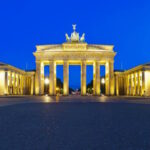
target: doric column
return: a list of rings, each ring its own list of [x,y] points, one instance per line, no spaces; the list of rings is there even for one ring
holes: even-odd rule
[[[16,73],[14,73],[14,92],[15,96],[17,93],[17,89],[16,85],[17,85]]]
[[[128,74],[126,75],[127,81],[127,90],[126,88],[127,93],[125,94],[129,95],[129,75]]]
[[[20,73],[18,76],[18,93],[21,94],[21,88],[20,77]]]
[[[131,95],[133,95],[133,85],[134,87],[133,82],[134,78],[133,80],[133,74],[131,74]]]
[[[107,62],[106,63],[106,69],[105,67],[106,73],[105,77],[106,81],[105,83],[106,89],[106,95],[114,95],[114,65],[113,61],[109,61]]]
[[[137,88],[138,95],[140,95],[140,72],[138,72],[137,75],[138,80],[137,83],[138,83]]]
[[[52,95],[56,95],[56,62],[52,61],[51,61],[49,65],[50,69],[49,83],[49,94]]]
[[[12,93],[14,96],[14,90],[15,86],[14,88],[15,82],[15,76],[13,71],[12,74]]]
[[[20,94],[22,95],[23,94],[22,91],[22,84],[23,86],[22,81],[22,73],[20,76]]]
[[[116,73],[116,88],[115,86],[116,91],[116,95],[119,96],[119,84],[118,75]]]
[[[22,96],[22,73],[20,76],[20,93]]]
[[[137,95],[137,73],[134,73],[134,95]]]
[[[9,86],[10,87],[9,90],[10,88],[9,92],[11,93],[8,94],[12,94],[12,72],[10,70],[9,75]]]
[[[130,95],[132,95],[132,88],[133,90],[132,85],[133,87],[132,80],[132,75],[130,73]]]
[[[22,76],[23,80],[22,78],[23,82],[23,93],[25,96],[26,92],[26,79],[25,75]],[[37,79],[35,85],[37,87],[36,90],[36,94],[39,94],[39,83],[37,81]],[[38,88],[37,85],[37,83],[38,84]],[[38,90],[37,91],[37,89],[38,89]]]
[[[44,63],[42,62],[38,62],[37,60],[36,65],[36,94],[40,94],[40,95],[44,94]]]
[[[93,67],[93,94],[96,95],[100,95],[100,67],[99,62],[94,62]]]
[[[124,89],[123,88],[124,93],[122,94],[127,95],[127,76],[125,75],[123,75],[123,79]]]
[[[63,83],[64,81],[63,86],[63,93],[64,95],[68,95],[69,93],[69,65],[67,64],[70,64],[66,61],[64,61],[63,68]]]
[[[145,95],[145,91],[146,93],[145,88],[145,71],[142,71],[142,95]]]
[[[31,93],[29,94],[33,95],[34,93],[34,76],[32,74],[31,79]]]
[[[16,86],[17,92],[16,90],[18,96],[19,92],[19,74],[16,74]]]
[[[86,61],[82,61],[81,68],[81,95],[86,95]]]
[[[22,96],[24,93],[24,89],[25,85],[24,84],[24,75],[21,76],[22,84]]]
[[[3,93],[8,94],[8,73],[9,72],[5,71],[5,92]]]

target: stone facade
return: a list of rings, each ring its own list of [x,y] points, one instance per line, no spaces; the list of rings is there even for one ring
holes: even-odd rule
[[[24,71],[9,65],[8,64],[0,63],[0,95],[33,95],[35,90],[34,91],[35,83],[35,72],[26,72]]]
[[[56,45],[40,45],[36,47],[37,49],[35,53],[34,51],[34,55],[36,58],[36,94],[44,94],[44,88],[43,75],[44,71],[43,70],[43,66],[48,65],[50,66],[50,78],[49,76],[50,81],[49,85],[50,89],[49,94],[51,95],[55,95],[56,93],[56,66],[59,65],[63,65],[64,83],[63,89],[64,93],[64,95],[68,95],[69,93],[69,80],[69,65],[81,65],[81,95],[86,95],[86,65],[93,65],[94,70],[93,71],[93,85],[94,95],[100,95],[100,67],[101,65],[105,65],[106,69],[106,94],[109,95],[114,95],[114,70],[113,72],[114,64],[114,58],[116,54],[113,50],[113,46],[111,45],[89,45],[86,43],[62,43],[64,44]]]
[[[83,33],[81,38],[79,35],[80,34],[76,32],[76,25],[73,25],[73,33],[71,33],[71,37],[69,37],[67,33],[66,36],[65,34],[67,42],[63,43],[64,44],[50,45],[40,45],[36,46],[36,51],[33,53],[36,59],[36,85],[35,83],[36,94],[40,94],[40,95],[44,94],[44,67],[45,65],[49,65],[50,70],[49,81],[49,94],[51,95],[55,95],[56,93],[56,89],[57,85],[56,80],[56,66],[59,65],[63,65],[63,76],[64,80],[63,87],[63,94],[68,96],[69,92],[69,65],[80,65],[81,67],[81,95],[86,95],[86,66],[90,64],[91,65],[93,65],[93,94],[96,95],[100,95],[101,92],[100,87],[100,67],[101,65],[105,65],[106,69],[106,94],[109,95],[114,95],[114,58],[116,54],[113,49],[114,45],[91,45],[86,43],[85,40],[85,34]]]
[[[117,71],[115,73],[115,93],[117,96],[120,95],[140,96],[150,96],[150,63],[142,65],[141,65],[131,69],[123,72]]]

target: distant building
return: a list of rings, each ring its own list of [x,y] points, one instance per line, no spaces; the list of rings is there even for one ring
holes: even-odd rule
[[[148,63],[146,64],[140,65],[131,69],[130,69],[126,71],[121,72],[119,71],[115,71],[115,93],[118,97],[118,95],[123,95],[140,96],[150,96],[150,63]]]
[[[17,95],[34,94],[35,78],[35,73],[36,72],[32,71],[27,72],[12,66],[4,63],[0,63],[0,95]]]

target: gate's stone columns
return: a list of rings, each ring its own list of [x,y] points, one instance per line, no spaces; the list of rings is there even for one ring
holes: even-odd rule
[[[40,94],[40,95],[44,94],[44,63],[42,62],[36,62],[36,94]]]
[[[93,67],[93,94],[96,95],[100,95],[100,67],[99,62],[94,62]]]
[[[86,61],[82,61],[81,68],[81,95],[86,95]]]
[[[63,95],[68,95],[69,93],[69,63],[66,61],[64,61],[63,68],[63,83],[64,81],[63,86]]]
[[[49,65],[50,69],[49,83],[49,94],[52,95],[56,95],[56,62],[52,61],[51,61]]]
[[[114,65],[113,61],[109,61],[107,62],[106,63],[106,73],[105,77],[106,81],[105,83],[106,89],[106,95],[114,95]]]

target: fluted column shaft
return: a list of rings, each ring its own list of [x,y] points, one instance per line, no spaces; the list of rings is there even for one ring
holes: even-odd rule
[[[138,91],[138,95],[140,95],[140,72],[138,72],[138,88],[137,86],[138,90],[136,91]]]
[[[133,95],[133,74],[131,74],[131,95]]]
[[[145,71],[142,71],[142,95],[145,95]]]
[[[49,65],[50,69],[49,83],[49,94],[52,95],[56,95],[56,62],[52,61],[51,61]]]
[[[16,73],[14,71],[14,94],[16,95],[17,94],[16,91],[16,81],[17,83],[16,77]]]
[[[10,91],[9,89],[9,94],[12,94],[12,74],[10,70],[9,75],[9,85],[10,89],[9,87]]]
[[[33,95],[34,93],[34,76],[31,76],[31,90],[30,94]]]
[[[93,94],[96,95],[100,95],[100,67],[99,62],[94,62],[93,67]]]
[[[15,94],[14,90],[15,86],[15,74],[16,73],[12,72],[12,94]]]
[[[36,62],[36,94],[40,94],[40,95],[44,94],[44,63],[42,62]]]
[[[9,72],[5,71],[5,94],[8,94],[8,73]]]
[[[134,95],[137,95],[137,75],[138,74],[134,73]]]
[[[66,61],[64,61],[63,68],[63,95],[68,95],[69,93],[69,63]]]
[[[81,68],[81,95],[86,95],[86,61],[82,61]]]
[[[116,88],[115,86],[116,90],[116,95],[119,96],[119,84],[118,75],[116,75]]]
[[[106,82],[105,86],[106,84],[106,95],[114,95],[114,65],[113,61],[109,61],[107,62],[106,63],[106,75],[105,76],[106,80],[105,84]]]
[[[127,80],[127,95],[129,95],[129,75],[126,76]]]

